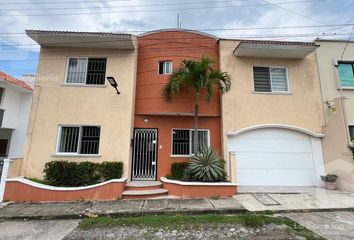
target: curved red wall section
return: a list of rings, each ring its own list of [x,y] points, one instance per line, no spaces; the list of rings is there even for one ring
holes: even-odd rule
[[[198,60],[203,56],[211,57],[215,62],[215,68],[218,68],[218,40],[209,36],[192,32],[182,31],[165,31],[150,34],[139,37],[138,43],[139,49],[137,71],[136,96],[136,103],[135,110],[137,115],[146,114],[173,114],[178,113],[182,115],[194,114],[194,109],[195,95],[193,89],[185,89],[181,92],[179,97],[173,97],[172,101],[169,102],[161,95],[163,87],[168,81],[170,75],[158,75],[158,65],[159,61],[172,61],[173,69],[179,68],[182,59],[193,59]],[[200,114],[210,116],[220,116],[220,96],[219,91],[216,91],[213,99],[208,105],[205,101],[205,93],[201,94]]]
[[[172,163],[189,161],[189,157],[177,157],[171,156],[172,128],[192,129],[194,125],[194,120],[195,92],[191,89],[183,89],[180,93],[180,97],[174,97],[168,102],[162,95],[162,89],[168,82],[170,75],[158,75],[158,65],[159,61],[172,61],[173,69],[178,68],[182,60],[187,59],[199,60],[203,56],[211,57],[215,62],[215,68],[218,69],[218,40],[210,36],[204,34],[181,30],[182,31],[162,31],[147,34],[138,38],[138,56],[136,90],[135,117],[134,128],[158,128],[158,134],[157,175],[157,180],[169,174]],[[222,154],[221,139],[220,98],[220,92],[215,90],[214,98],[208,105],[205,101],[205,92],[201,93],[200,102],[199,129],[210,129],[210,145]],[[145,123],[144,119],[148,119]]]

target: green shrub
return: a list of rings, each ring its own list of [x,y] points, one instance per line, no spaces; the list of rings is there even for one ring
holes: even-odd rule
[[[208,182],[212,182],[225,181],[226,179],[225,165],[225,161],[219,157],[217,151],[212,148],[206,148],[202,150],[202,151],[191,158],[191,161],[188,166],[188,171],[186,174],[194,181]]]
[[[167,176],[167,178],[177,180],[184,180],[185,176],[185,173],[189,163],[187,162],[183,162],[179,163],[173,163],[171,166],[171,174]]]
[[[100,164],[100,172],[102,177],[106,180],[114,179],[118,179],[122,177],[123,171],[123,163],[121,162],[102,162],[104,163]]]
[[[97,183],[100,178],[100,175],[98,171],[98,164],[90,162],[80,162],[80,163],[64,161],[52,161],[45,164],[44,172],[45,176],[45,180],[48,184],[56,186],[82,186],[91,185]]]

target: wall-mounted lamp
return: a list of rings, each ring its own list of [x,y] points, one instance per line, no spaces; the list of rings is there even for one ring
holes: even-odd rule
[[[334,100],[329,100],[325,102],[330,110],[333,112],[336,112],[336,106]]]
[[[118,87],[118,85],[114,78],[115,77],[107,77],[107,80],[114,89],[116,90],[117,94],[121,94],[120,93],[117,87]]]
[[[147,119],[146,117],[144,120],[144,124],[145,122],[147,124],[149,121],[148,117]]]

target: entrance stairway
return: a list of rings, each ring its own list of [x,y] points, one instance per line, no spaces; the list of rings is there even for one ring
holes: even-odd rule
[[[123,195],[123,199],[140,199],[153,198],[166,196],[168,192],[168,190],[162,188],[162,183],[159,181],[132,181],[128,183],[127,182],[125,189],[125,191],[121,194]]]

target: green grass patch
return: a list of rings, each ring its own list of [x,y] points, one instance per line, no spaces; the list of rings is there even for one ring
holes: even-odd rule
[[[109,217],[87,218],[80,223],[80,227],[83,229],[88,229],[96,227],[100,228],[101,227],[128,226],[135,225],[139,226],[160,227],[166,227],[180,225],[193,225],[216,224],[241,224],[246,226],[255,227],[265,224],[273,222],[273,217],[269,216],[249,213],[241,213],[243,214],[229,215],[214,214],[192,215],[151,215],[134,217],[114,218]]]
[[[275,217],[267,213],[263,214],[249,213],[240,213],[232,215],[214,214],[192,215],[151,215],[131,217],[114,218],[108,217],[87,218],[80,222],[80,229],[87,230],[94,228],[110,228],[120,226],[135,226],[142,227],[183,229],[187,227],[202,227],[203,225],[220,224],[230,224],[256,228],[265,225],[272,223],[280,225],[280,224],[284,224],[288,226],[299,235],[304,236],[305,238],[310,240],[315,239],[320,239],[315,235],[311,231],[301,226],[289,219],[284,217]]]

